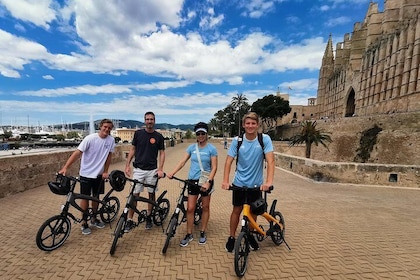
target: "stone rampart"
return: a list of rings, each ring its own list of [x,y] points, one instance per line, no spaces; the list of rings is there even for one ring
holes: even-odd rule
[[[420,165],[400,165],[384,164],[364,163],[342,162],[326,162],[275,152],[275,158],[276,166],[280,167],[284,169],[312,179],[316,181],[342,183],[347,183],[371,185],[380,185],[400,187],[420,188]]]
[[[55,178],[55,174],[65,163],[74,150],[74,149],[67,151],[59,151],[47,153],[33,154],[28,154],[16,155],[12,157],[8,157],[0,158],[0,198],[12,194],[24,191],[41,185],[49,181],[53,181]],[[112,160],[113,163],[121,161],[125,158],[124,148],[122,145],[116,147]],[[72,175],[77,176],[80,164],[76,161],[68,172]]]

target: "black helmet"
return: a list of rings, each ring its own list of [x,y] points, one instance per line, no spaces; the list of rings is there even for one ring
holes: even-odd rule
[[[208,131],[208,126],[207,124],[203,122],[200,122],[196,124],[194,128],[194,132],[203,131],[207,133]]]
[[[56,194],[61,195],[67,195],[70,191],[71,187],[71,183],[70,179],[62,175],[58,174],[55,182],[48,182],[48,185],[51,191]]]
[[[119,170],[113,170],[109,175],[109,181],[111,186],[115,191],[119,192],[123,190],[125,186],[126,180],[125,173]]]

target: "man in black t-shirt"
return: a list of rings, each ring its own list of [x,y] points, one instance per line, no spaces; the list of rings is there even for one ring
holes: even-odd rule
[[[134,135],[131,148],[127,158],[125,170],[126,175],[130,177],[132,175],[134,180],[135,179],[146,184],[155,185],[157,180],[156,173],[160,179],[164,176],[163,167],[165,159],[165,151],[164,139],[162,135],[154,129],[155,121],[155,116],[153,112],[146,112],[144,116],[146,129],[137,130]],[[133,227],[133,219],[134,211],[130,209],[128,215],[128,220],[126,224],[125,231],[126,232],[130,231]],[[151,229],[153,225],[151,215],[152,205],[148,203],[148,216],[146,220],[146,229]],[[134,195],[139,196],[144,189],[144,185],[138,184],[134,191]],[[149,195],[149,199],[155,200],[155,193],[158,189],[147,188]],[[132,173],[131,171],[131,162],[134,157]]]

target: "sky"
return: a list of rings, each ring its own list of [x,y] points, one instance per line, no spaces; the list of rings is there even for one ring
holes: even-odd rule
[[[244,94],[249,104],[269,94],[288,93],[290,105],[307,105],[308,98],[316,97],[319,70],[329,36],[332,36],[333,46],[343,41],[346,33],[352,33],[354,22],[363,22],[371,0],[122,0],[0,0],[0,126],[67,124],[104,118],[143,121],[145,112],[154,111],[157,123],[192,124],[202,121],[207,122],[218,112],[230,104],[234,96]],[[383,11],[383,0],[378,0],[379,10]]]

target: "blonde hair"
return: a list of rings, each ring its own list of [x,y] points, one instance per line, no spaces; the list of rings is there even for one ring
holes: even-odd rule
[[[245,114],[242,119],[242,124],[245,124],[246,119],[250,119],[255,120],[259,125],[259,117],[257,113],[253,112],[249,112]]]

